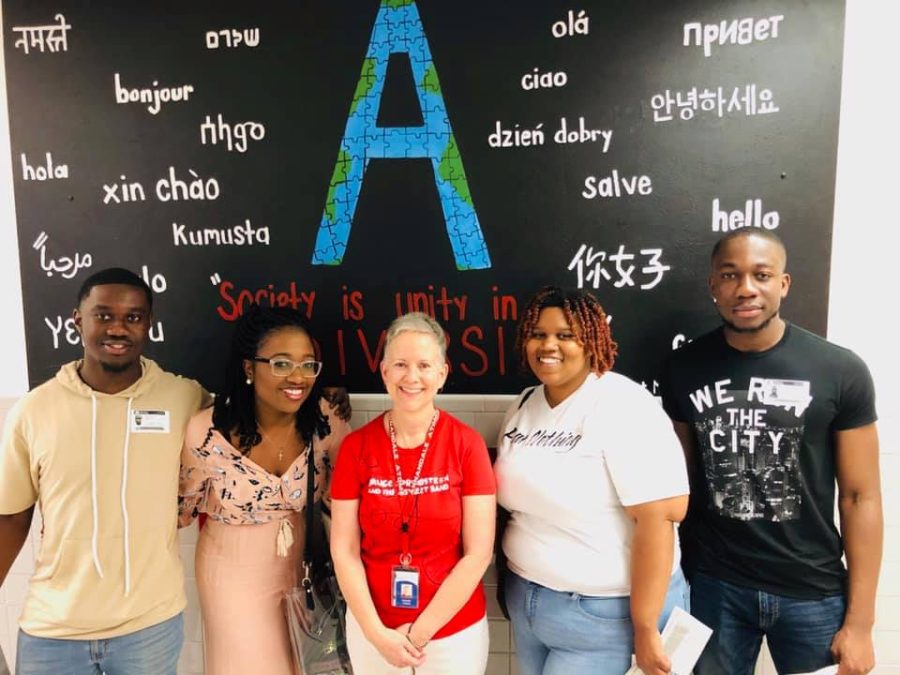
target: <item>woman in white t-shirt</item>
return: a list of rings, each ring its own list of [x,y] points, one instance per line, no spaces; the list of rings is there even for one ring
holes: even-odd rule
[[[646,675],[669,674],[671,664],[663,651],[659,631],[675,606],[687,609],[688,589],[679,565],[680,553],[674,525],[682,520],[687,509],[688,481],[682,449],[660,404],[641,386],[611,370],[617,350],[603,308],[590,293],[545,287],[528,303],[518,330],[516,351],[542,384],[525,390],[508,412],[501,431],[495,467],[499,504],[511,513],[501,545],[508,568],[503,588],[514,631],[520,675],[622,675],[630,668],[632,652]]]

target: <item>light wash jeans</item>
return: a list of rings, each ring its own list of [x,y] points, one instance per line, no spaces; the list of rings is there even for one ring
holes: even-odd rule
[[[793,673],[812,672],[833,664],[830,648],[833,637],[843,624],[846,602],[843,594],[815,600],[804,600],[786,597],[732,584],[698,572],[694,574],[692,584],[692,614],[715,631],[695,668],[696,675],[749,675],[753,672],[764,634],[778,673]]]
[[[71,640],[33,637],[19,630],[16,659],[16,675],[121,675],[176,675],[177,663],[183,643],[183,614],[179,614],[173,618],[130,634],[108,639],[96,640]]]
[[[633,649],[633,627],[631,622],[629,597],[596,597],[552,590],[509,573],[506,580],[506,601],[514,632],[520,675],[622,675],[630,668]],[[659,623],[660,630],[675,607],[689,610],[689,587],[679,567],[672,577]]]

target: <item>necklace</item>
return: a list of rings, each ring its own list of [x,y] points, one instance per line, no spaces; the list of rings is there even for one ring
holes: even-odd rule
[[[283,459],[285,447],[292,436],[296,439],[296,430],[292,425],[287,434],[284,435],[284,438],[280,442],[273,434],[260,428],[261,433],[269,442],[277,447],[278,454],[277,455],[277,460],[280,466]]]
[[[404,487],[404,482],[401,471],[399,459],[399,451],[396,436],[396,432],[393,420],[393,416],[388,414],[388,425],[393,457],[394,461],[397,485],[397,492],[399,496],[405,496],[409,494],[409,490]],[[439,415],[439,411],[435,410],[428,428],[414,475],[409,483],[411,488],[415,489],[420,478],[425,459],[434,431]]]

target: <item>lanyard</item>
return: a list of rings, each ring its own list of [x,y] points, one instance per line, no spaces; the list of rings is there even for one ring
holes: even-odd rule
[[[396,477],[396,491],[400,504],[401,526],[401,542],[402,550],[400,558],[401,565],[408,566],[412,559],[409,549],[409,515],[405,513],[404,502],[402,498],[410,494],[410,490],[405,488],[399,461],[399,451],[396,439],[396,433],[392,416],[388,414],[388,426]],[[415,472],[410,484],[412,490],[414,494],[414,501],[418,500],[418,484],[424,464],[425,459],[435,428],[439,413],[436,409],[427,431]]]

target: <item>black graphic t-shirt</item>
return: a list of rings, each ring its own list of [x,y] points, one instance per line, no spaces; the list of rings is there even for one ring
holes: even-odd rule
[[[783,340],[766,352],[740,352],[727,345],[722,328],[703,336],[672,353],[661,380],[664,407],[672,419],[686,423],[693,430],[696,443],[689,514],[681,529],[684,564],[689,574],[697,570],[733,583],[797,598],[816,598],[842,593],[845,581],[842,541],[834,521],[836,463],[834,433],[860,427],[876,421],[873,384],[867,366],[853,353],[796,326],[787,325]]]

